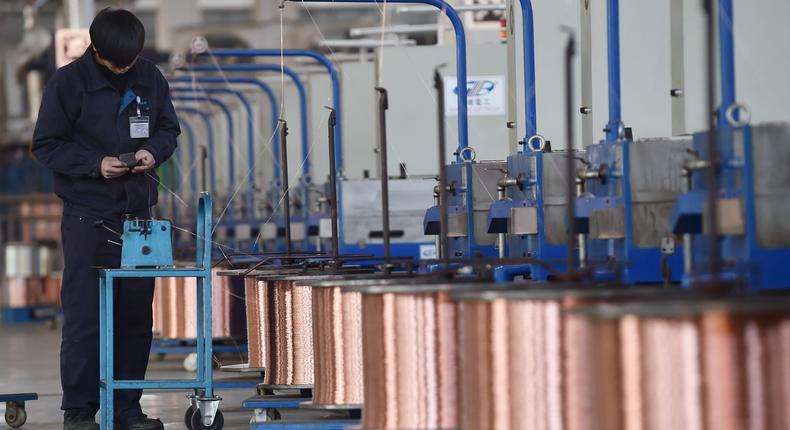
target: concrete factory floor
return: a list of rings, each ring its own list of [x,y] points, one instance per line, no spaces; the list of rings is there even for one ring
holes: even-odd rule
[[[0,393],[37,392],[40,400],[27,403],[28,421],[22,429],[33,430],[50,430],[62,428],[61,393],[59,374],[60,329],[53,329],[40,325],[0,325]],[[142,400],[143,410],[150,415],[162,419],[166,429],[184,429],[183,418],[186,406],[184,391],[162,392],[146,391]],[[255,394],[252,387],[218,392],[223,399],[221,406],[225,419],[225,429],[248,429],[252,411],[241,409],[241,401]],[[151,360],[147,377],[151,379],[194,377],[182,369],[183,356],[171,356],[161,361]],[[237,374],[217,372],[214,379],[235,378]],[[316,412],[299,411],[300,418]],[[5,413],[5,403],[0,405],[0,417]],[[0,418],[0,429],[7,428],[4,419]],[[283,412],[283,419],[293,414]],[[237,356],[234,362],[240,362]],[[228,364],[233,364],[228,357]]]

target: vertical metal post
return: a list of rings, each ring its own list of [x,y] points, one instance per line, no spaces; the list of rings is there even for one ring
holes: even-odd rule
[[[437,67],[434,76],[434,84],[437,91],[438,140],[439,188],[440,214],[440,240],[441,246],[440,255],[445,269],[449,268],[449,245],[448,234],[449,220],[448,205],[447,182],[446,157],[445,122],[444,112],[445,108],[444,91],[444,85],[443,78]]]
[[[718,22],[719,42],[719,57],[721,73],[721,103],[718,114],[718,123],[720,127],[727,127],[729,124],[726,116],[726,112],[728,108],[736,103],[735,66],[734,40],[733,5],[732,0],[718,0],[718,21],[714,19],[715,6],[711,3],[711,18],[710,25],[715,28],[716,22]],[[711,50],[715,50],[715,39],[713,44]],[[738,112],[734,112],[735,119],[737,119]]]
[[[292,252],[291,229],[290,200],[290,196],[288,172],[287,143],[288,128],[287,121],[280,119],[280,145],[281,149],[280,152],[281,176],[283,199],[283,206],[285,233],[286,252],[289,256]]]
[[[591,18],[591,0],[580,0],[581,9],[580,14],[580,43],[581,65],[581,103],[580,112],[582,115],[582,148],[593,143],[594,139],[593,116],[592,117],[593,101],[592,66],[592,41]],[[570,147],[573,142],[568,142]]]
[[[391,258],[390,229],[389,196],[389,189],[388,184],[389,178],[388,171],[387,148],[386,111],[388,108],[388,95],[387,90],[381,87],[376,87],[375,89],[378,95],[378,135],[380,166],[381,187],[382,197],[382,234],[384,251],[384,274],[389,273],[390,269],[389,266]]]
[[[566,152],[566,170],[567,190],[566,188],[568,233],[567,244],[567,268],[569,272],[576,268],[576,233],[575,218],[576,184],[574,166],[574,159],[571,142],[574,140],[574,124],[573,63],[575,55],[575,37],[571,34],[567,43],[565,55],[566,107],[566,127],[567,139],[569,146]]]
[[[335,269],[339,269],[339,250],[338,219],[338,200],[336,152],[335,136],[337,123],[337,111],[333,108],[327,107],[330,111],[328,122],[329,161],[330,165],[329,180],[331,189],[328,203],[330,204],[331,212],[332,234],[332,247],[333,265]]]
[[[607,142],[614,142],[620,138],[622,123],[621,94],[620,65],[620,42],[619,19],[619,0],[607,0],[607,21],[608,71],[609,89],[608,87],[609,99],[609,121],[607,125]]]
[[[516,46],[515,28],[516,26],[513,2],[518,0],[507,0],[506,5],[507,35],[507,66],[509,71],[513,71],[513,73],[508,73],[507,85],[508,89],[508,112],[507,117],[508,137],[510,153],[515,155],[519,150],[518,139],[517,135],[518,127],[517,87],[517,69]]]
[[[671,67],[671,87],[670,94],[671,98],[672,120],[672,134],[676,136],[685,134],[686,130],[685,105],[685,82],[684,69],[685,65],[684,58],[685,51],[684,44],[684,21],[683,0],[670,0],[670,35],[671,41],[670,45]]]
[[[708,236],[709,260],[709,271],[714,283],[718,275],[720,264],[720,253],[718,241],[718,195],[719,157],[718,152],[716,119],[713,114],[716,108],[716,43],[715,14],[714,0],[705,0],[705,4],[707,16],[707,74],[708,78],[706,116],[708,123],[707,150],[710,161],[706,169],[706,185],[708,189],[708,203],[706,223],[709,227]],[[724,67],[721,71],[724,75]],[[722,76],[722,81],[726,77]]]

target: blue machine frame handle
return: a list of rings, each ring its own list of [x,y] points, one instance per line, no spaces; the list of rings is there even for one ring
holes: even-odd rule
[[[368,3],[372,4],[391,3],[422,4],[432,6],[445,13],[452,23],[455,32],[456,42],[457,81],[458,119],[458,132],[459,136],[458,153],[468,147],[468,114],[467,105],[468,101],[467,92],[467,52],[465,31],[462,20],[455,9],[444,0],[341,0],[345,3]],[[337,0],[287,0],[289,1],[326,3],[333,3]],[[456,162],[462,162],[460,155],[456,155]]]

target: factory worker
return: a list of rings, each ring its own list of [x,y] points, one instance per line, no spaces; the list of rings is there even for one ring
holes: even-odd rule
[[[100,429],[94,418],[99,406],[99,300],[97,267],[119,267],[121,254],[118,235],[127,216],[146,218],[157,201],[158,178],[154,170],[173,154],[180,131],[166,80],[153,63],[139,56],[144,46],[145,30],[141,22],[130,11],[107,8],[98,13],[90,27],[91,45],[79,59],[57,71],[46,85],[33,138],[33,154],[53,172],[55,193],[63,200],[62,238],[65,264],[62,289],[63,323],[61,353],[61,380],[63,392],[64,430]],[[144,380],[152,339],[152,306],[154,283],[152,279],[122,279],[116,289],[115,330],[116,380]],[[143,392],[139,390],[120,390],[115,395],[115,423],[119,429],[163,429],[162,423],[143,414],[139,401]]]

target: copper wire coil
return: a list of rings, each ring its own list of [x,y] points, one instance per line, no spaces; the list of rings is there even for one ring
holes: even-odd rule
[[[312,299],[310,287],[300,286],[291,281],[259,280],[253,285],[252,281],[247,283],[248,298],[247,312],[248,320],[248,345],[250,349],[250,367],[266,367],[264,383],[278,385],[308,385],[313,383],[314,373],[313,348]]]
[[[22,308],[42,306],[59,306],[61,302],[60,297],[62,278],[58,275],[43,277],[14,277],[4,278],[1,291],[4,297],[0,301],[5,307],[14,308]]]
[[[313,403],[318,404],[353,405],[362,404],[364,389],[362,377],[362,325],[361,294],[353,292],[343,291],[340,287],[312,288],[313,304],[313,318],[315,322],[313,332],[315,360],[319,365],[315,367]]]
[[[687,310],[663,315],[657,311],[647,315],[627,312],[617,318],[589,318],[590,331],[597,342],[591,352],[588,370],[592,384],[611,388],[607,397],[599,390],[588,391],[589,403],[595,406],[585,417],[591,428],[639,430],[677,429],[734,430],[749,429],[776,430],[790,428],[790,416],[787,405],[790,400],[790,380],[787,369],[790,364],[790,310],[731,312],[727,306],[706,309],[701,302],[696,309],[693,302],[684,304]],[[577,414],[577,419],[582,420],[581,411],[568,411]],[[730,304],[747,299],[731,299]],[[601,343],[604,332],[609,340]]]
[[[153,308],[154,316],[154,332],[159,333],[159,337],[163,339],[194,339],[197,335],[197,280],[193,278],[156,278]],[[231,279],[217,275],[218,270],[214,269],[213,273],[212,286],[212,329],[213,337],[220,338],[238,336],[237,330],[232,330],[234,315],[234,301],[244,300],[235,296],[230,285]]]
[[[621,367],[610,367],[609,363],[619,363],[618,323],[593,324],[585,317],[567,312],[589,304],[637,300],[644,291],[621,294],[613,290],[586,291],[576,289],[536,288],[532,290],[489,291],[455,296],[460,300],[461,386],[461,428],[468,429],[592,430],[620,428],[621,404],[603,400],[621,397]],[[599,421],[589,420],[594,414]]]
[[[362,422],[362,428],[393,429],[428,429],[455,428],[459,426],[458,389],[459,373],[456,304],[450,300],[448,291],[433,292],[365,293],[362,297],[362,319],[364,362],[364,404]]]

